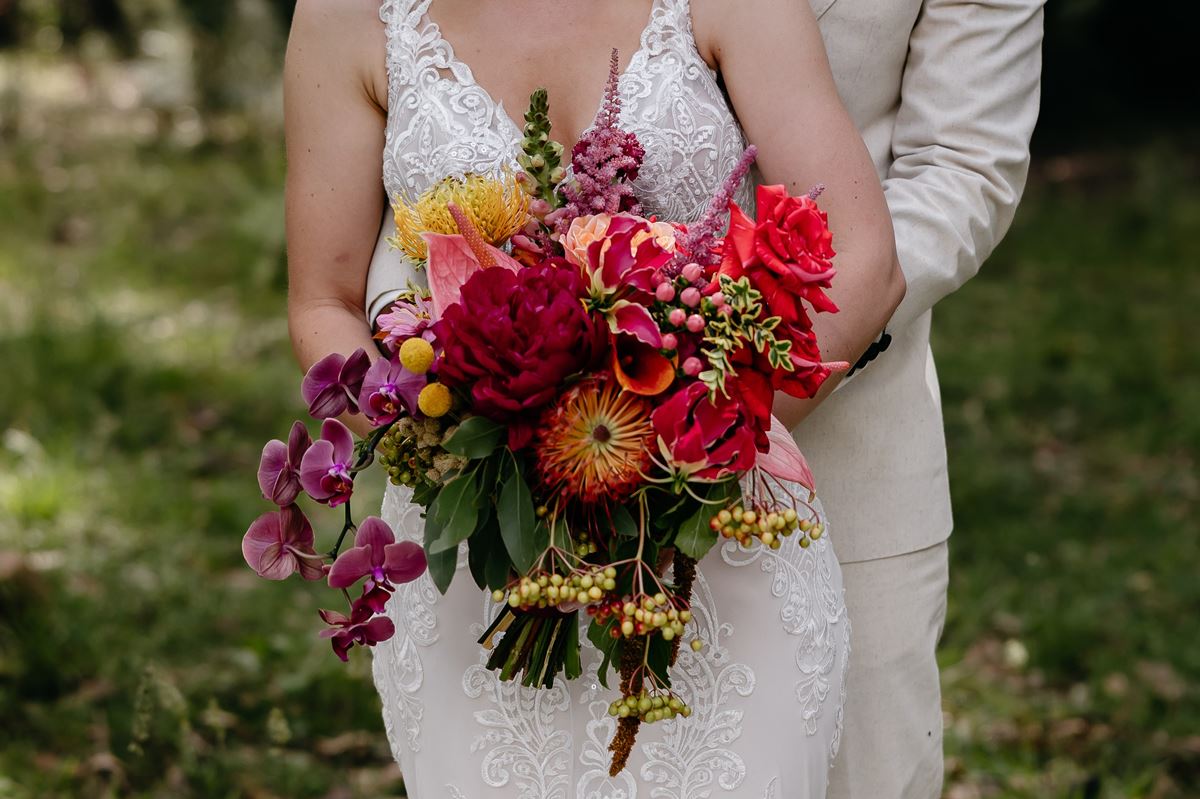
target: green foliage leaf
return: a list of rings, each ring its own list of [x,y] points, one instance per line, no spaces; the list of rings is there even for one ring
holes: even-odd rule
[[[629,509],[623,505],[619,505],[612,511],[611,518],[614,531],[618,536],[627,538],[637,536],[639,531],[638,524]]]
[[[700,561],[718,540],[719,534],[711,528],[710,523],[714,514],[740,490],[736,480],[732,479],[712,484],[704,497],[711,502],[719,502],[723,504],[709,504],[701,505],[692,516],[685,521],[680,528],[674,542],[675,547],[682,553],[695,560]]]
[[[567,624],[564,660],[564,672],[567,679],[575,679],[582,675],[579,635],[579,621],[577,612],[572,614]]]
[[[424,547],[428,564],[428,570],[435,585],[442,594],[446,593],[453,579],[457,563],[457,549],[453,548],[438,552],[431,551],[431,544],[441,538],[444,529],[431,513],[426,515],[425,536]]]
[[[472,471],[462,474],[445,484],[430,510],[431,514],[443,528],[442,536],[430,545],[430,552],[437,553],[456,547],[459,543],[465,540],[475,531],[478,520],[480,500],[476,476]]]
[[[514,459],[514,465],[504,482],[497,504],[497,516],[503,541],[513,564],[519,572],[524,572],[531,568],[537,556],[542,550],[537,547],[536,532],[538,525],[530,490]]]
[[[491,454],[500,446],[506,431],[503,426],[482,416],[474,416],[462,422],[456,431],[443,445],[448,452],[472,459],[482,458]]]

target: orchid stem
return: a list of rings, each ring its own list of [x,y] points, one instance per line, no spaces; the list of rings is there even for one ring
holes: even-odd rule
[[[353,521],[351,509],[351,503],[348,499],[344,504],[345,510],[345,516],[344,525],[335,545],[329,555],[331,559],[336,560],[345,538],[350,532],[358,530]]]

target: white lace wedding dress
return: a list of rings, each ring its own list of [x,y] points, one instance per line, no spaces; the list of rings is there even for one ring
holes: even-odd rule
[[[439,595],[428,575],[401,588],[388,606],[397,634],[374,651],[374,675],[392,748],[413,799],[706,799],[817,799],[824,796],[829,769],[838,748],[850,633],[837,563],[827,534],[805,550],[792,535],[778,551],[718,544],[700,564],[693,594],[694,621],[686,635],[706,642],[698,653],[684,645],[672,673],[675,691],[694,708],[690,718],[642,725],[628,769],[610,779],[608,745],[616,726],[606,709],[616,694],[595,679],[599,655],[582,634],[584,675],[544,691],[497,680],[476,640],[498,607],[474,584],[461,551],[457,575],[447,595]],[[692,38],[688,0],[656,0],[639,49],[620,79],[623,127],[637,133],[647,153],[637,188],[647,210],[669,220],[694,220],[744,149],[744,139],[712,72],[699,55]],[[389,195],[413,196],[445,176],[492,172],[515,161],[521,129],[479,85],[425,13],[431,0],[386,0],[380,14],[388,32],[389,105],[383,175]],[[421,541],[424,523],[406,488],[389,487],[382,514],[400,537]],[[749,184],[738,199],[750,207]]]

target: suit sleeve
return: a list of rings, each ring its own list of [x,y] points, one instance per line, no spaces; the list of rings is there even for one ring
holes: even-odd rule
[[[1039,110],[1044,0],[926,0],[912,32],[892,143],[893,163],[884,181],[885,196],[892,215],[900,264],[907,280],[907,293],[887,328],[896,330],[914,321],[975,274],[1009,227],[1028,174],[1030,140]]]

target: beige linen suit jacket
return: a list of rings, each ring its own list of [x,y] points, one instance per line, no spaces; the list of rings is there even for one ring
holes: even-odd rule
[[[840,559],[847,563],[902,554],[937,544],[949,536],[952,524],[939,390],[929,342],[931,307],[973,275],[1009,226],[1027,175],[1030,138],[1039,106],[1043,0],[809,0],[819,22],[839,93],[863,136],[883,185],[894,223],[899,259],[908,284],[906,297],[887,327],[894,341],[870,366],[845,381],[793,434],[812,465]],[[386,213],[367,285],[367,310],[372,320],[406,281],[384,239],[395,231],[390,213]]]

